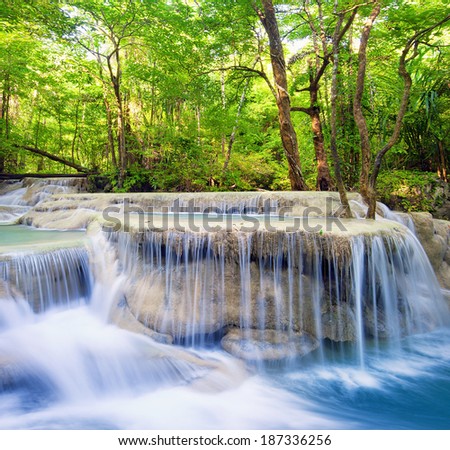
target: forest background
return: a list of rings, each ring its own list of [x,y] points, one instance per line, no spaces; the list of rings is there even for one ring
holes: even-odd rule
[[[288,0],[284,1],[250,0],[4,0],[0,1],[0,174],[41,173],[85,173],[90,175],[91,188],[109,191],[205,191],[228,190],[339,190],[344,204],[346,191],[360,191],[369,204],[376,197],[402,210],[437,210],[447,202],[450,141],[449,0]]]

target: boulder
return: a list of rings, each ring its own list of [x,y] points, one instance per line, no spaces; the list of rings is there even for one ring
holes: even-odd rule
[[[248,361],[276,361],[298,357],[302,357],[319,347],[319,341],[305,333],[290,333],[269,329],[263,330],[249,329],[245,330],[233,329],[222,338],[221,345],[227,352],[241,359]]]
[[[414,223],[416,234],[423,247],[434,270],[437,278],[441,286],[445,289],[450,289],[450,222],[438,219],[433,219],[431,213],[421,212],[410,214]]]
[[[442,263],[445,254],[447,250],[447,241],[443,236],[438,234],[435,228],[433,218],[431,213],[421,212],[419,213],[411,213],[417,235],[427,255],[434,270],[437,271]]]

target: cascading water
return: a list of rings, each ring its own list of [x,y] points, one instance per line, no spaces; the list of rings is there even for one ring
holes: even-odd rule
[[[294,427],[299,420],[312,424],[319,423],[326,427],[335,423],[332,419],[306,415],[303,403],[293,395],[267,385],[261,379],[249,378],[241,363],[217,351],[188,352],[179,348],[160,344],[142,335],[123,330],[108,323],[103,304],[118,301],[123,297],[123,284],[118,265],[108,243],[96,235],[90,248],[92,276],[94,280],[89,303],[71,303],[70,308],[47,304],[39,313],[33,312],[29,304],[16,293],[14,298],[5,288],[0,293],[0,349],[0,428],[187,428],[194,427],[212,428],[245,426],[252,428],[260,426]],[[233,404],[246,398],[250,406],[236,413]],[[272,411],[273,405],[286,408],[286,414],[280,415]],[[205,424],[205,410],[222,412],[210,416]],[[52,276],[46,269],[41,275]]]
[[[0,224],[7,223],[12,223],[25,214],[31,208],[52,195],[59,194],[77,193],[85,190],[85,180],[78,178],[51,178],[45,179],[25,178],[21,181],[3,182],[0,186]]]
[[[220,217],[227,224],[214,231],[146,228],[124,232],[105,232],[91,227],[88,242],[81,242],[78,234],[3,226],[0,260],[0,428],[128,428],[132,429],[281,428],[447,428],[450,411],[450,338],[447,309],[428,259],[414,235],[397,223],[376,233],[365,232],[364,222],[350,221],[348,233],[285,231],[281,219],[274,232],[263,226],[259,231],[244,230],[238,213]],[[253,212],[262,213],[260,197],[244,202]],[[233,213],[237,206],[217,201],[213,204]],[[265,220],[263,216],[253,216],[254,223]]]
[[[135,316],[149,328],[172,336],[176,342],[183,342],[202,347],[210,336],[223,334],[234,328],[234,342],[240,331],[242,349],[235,341],[233,347],[244,360],[277,359],[275,351],[272,357],[259,356],[256,347],[253,354],[248,341],[257,341],[258,332],[273,330],[274,344],[280,347],[284,338],[287,343],[285,353],[278,353],[282,357],[295,356],[298,348],[293,344],[299,333],[319,341],[326,339],[337,342],[356,341],[358,356],[363,365],[365,340],[371,340],[377,345],[382,338],[397,346],[404,335],[430,330],[448,324],[448,312],[434,274],[420,245],[411,233],[403,228],[383,236],[361,236],[339,237],[300,232],[296,233],[201,233],[147,231],[140,236],[124,233],[109,233],[109,239],[116,243],[120,260],[125,262],[124,271],[131,282],[126,294],[128,304]],[[308,339],[307,345],[311,350],[312,341]]]
[[[42,254],[15,255],[10,259],[0,262],[0,277],[11,290],[20,292],[24,299],[30,303],[34,311],[44,311],[53,306],[68,304],[71,300],[83,301],[89,297],[91,285],[89,264],[86,249],[70,248],[57,250]]]

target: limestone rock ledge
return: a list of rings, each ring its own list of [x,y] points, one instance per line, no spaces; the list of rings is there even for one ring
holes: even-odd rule
[[[434,219],[430,213],[424,212],[414,212],[409,214],[413,220],[417,237],[421,243],[435,272],[437,278],[442,288],[450,291],[450,222],[438,219]]]

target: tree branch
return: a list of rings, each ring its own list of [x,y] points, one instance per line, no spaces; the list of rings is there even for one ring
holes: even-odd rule
[[[311,108],[298,107],[294,106],[292,108],[291,106],[291,111],[298,112],[303,112],[309,115],[311,115]]]
[[[266,82],[268,86],[275,98],[276,98],[276,91],[274,87],[267,76],[267,75],[264,71],[253,68],[237,65],[235,66],[224,67],[216,69],[212,69],[206,72],[203,72],[197,75],[199,76],[208,74],[212,72],[225,71],[232,70],[243,71],[253,73],[263,78]]]
[[[349,18],[348,20],[342,29],[342,30],[338,37],[338,41],[336,42],[340,43],[340,42],[350,27],[354,20],[356,16],[358,9],[359,4],[358,6],[353,7],[352,13]]]

